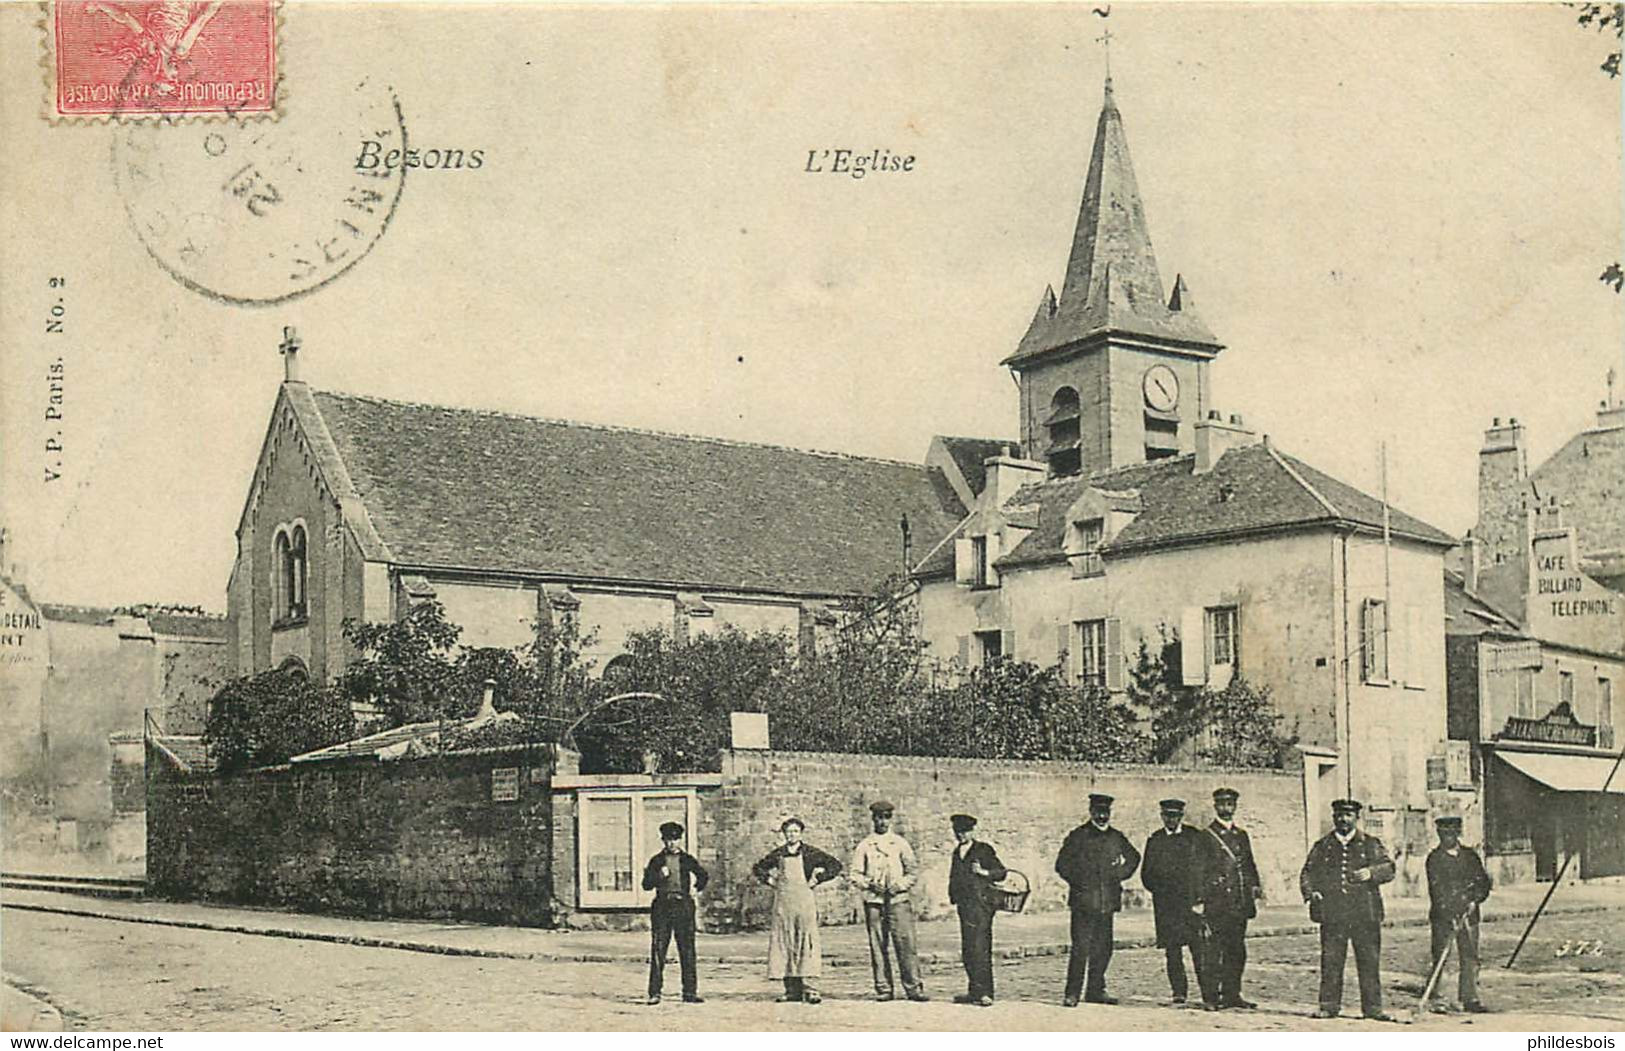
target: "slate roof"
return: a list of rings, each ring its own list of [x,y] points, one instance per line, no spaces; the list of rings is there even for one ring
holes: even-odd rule
[[[154,611],[147,614],[146,619],[152,630],[159,634],[198,638],[226,639],[227,625],[224,616],[211,614],[197,615]]]
[[[1445,626],[1446,636],[1474,636],[1488,634],[1521,636],[1525,635],[1516,617],[1492,604],[1481,595],[1466,588],[1463,575],[1450,570],[1444,570]]]
[[[1047,287],[1030,326],[1016,351],[1002,363],[1017,366],[1063,346],[1106,332],[1119,332],[1196,345],[1212,354],[1221,348],[1215,336],[1196,316],[1188,289],[1177,279],[1172,298],[1165,294],[1112,85],[1108,76],[1061,297]]]
[[[204,772],[212,769],[212,764],[208,756],[206,747],[201,736],[176,735],[159,735],[152,738],[159,755],[184,770],[196,772]]]
[[[1144,509],[1102,548],[1108,558],[1140,550],[1185,544],[1232,542],[1240,537],[1294,528],[1351,527],[1369,532],[1382,529],[1382,502],[1262,443],[1228,450],[1207,474],[1195,474],[1193,454],[1126,467],[1092,476],[1053,480],[1022,487],[1005,504],[1007,512],[1037,506],[1037,528],[995,564],[1001,569],[1063,560],[1068,510],[1087,489],[1137,490]],[[1391,535],[1445,548],[1456,543],[1449,535],[1401,511],[1390,508]],[[952,572],[952,544],[944,544],[916,569],[916,576],[933,576]]]
[[[907,515],[916,547],[934,545],[966,514],[941,471],[890,461],[315,391],[311,397],[371,522],[397,564],[459,568],[814,595],[865,594],[900,566],[902,516]]]
[[[107,608],[45,603],[39,606],[42,616],[49,621],[95,626],[110,624],[115,616],[128,616],[146,620],[150,629],[156,633],[177,636],[225,639],[227,632],[227,625],[224,616],[216,614],[172,611],[156,607],[131,607]]]
[[[973,493],[980,494],[984,486],[986,471],[984,462],[987,458],[1003,454],[1008,450],[1012,456],[1021,456],[1020,443],[1015,441],[979,438],[941,436],[940,440]]]

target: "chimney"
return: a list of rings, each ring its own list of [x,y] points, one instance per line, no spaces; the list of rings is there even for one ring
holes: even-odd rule
[[[1012,455],[1013,451],[1007,446],[1003,454],[984,458],[985,480],[981,497],[984,507],[1001,507],[1021,486],[1044,481],[1047,469],[1044,464]]]
[[[1470,531],[1463,540],[1461,569],[1467,591],[1476,591],[1482,563],[1481,543]]]
[[[1489,566],[1526,558],[1529,540],[1528,503],[1529,485],[1523,428],[1514,417],[1504,422],[1497,416],[1486,431],[1479,456],[1478,518],[1472,533],[1483,545],[1480,555],[1480,565]]]
[[[1257,433],[1245,427],[1241,415],[1232,413],[1227,422],[1218,410],[1210,410],[1205,419],[1197,423],[1194,429],[1195,451],[1195,463],[1193,474],[1209,473],[1227,450],[1257,443]]]
[[[301,382],[298,361],[298,355],[301,345],[296,329],[292,326],[285,326],[283,332],[283,341],[278,348],[284,357],[285,369],[285,382],[292,383]]]

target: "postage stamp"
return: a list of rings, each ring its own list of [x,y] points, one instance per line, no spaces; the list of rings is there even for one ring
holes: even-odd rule
[[[277,101],[276,0],[51,0],[47,28],[50,58],[49,83],[52,96],[46,116],[57,118],[157,119],[197,115],[275,115]]]

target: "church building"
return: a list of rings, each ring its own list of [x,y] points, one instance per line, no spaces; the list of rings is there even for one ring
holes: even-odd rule
[[[284,342],[286,370],[238,524],[238,557],[228,585],[229,637],[238,674],[289,667],[324,683],[340,672],[349,656],[344,621],[381,622],[398,618],[417,601],[438,600],[466,646],[520,647],[533,640],[538,624],[575,616],[600,672],[612,665],[630,632],[662,627],[681,640],[730,625],[745,631],[780,630],[807,646],[834,629],[842,609],[907,571],[913,552],[935,546],[967,511],[941,467],[382,399],[315,389],[300,379],[298,340]]]
[[[1108,77],[1060,295],[1046,287],[1024,336],[1003,361],[1019,384],[1018,439],[992,446],[977,472],[968,515],[915,569],[922,624],[934,650],[973,666],[999,655],[1066,667],[1069,677],[1121,693],[1140,642],[1160,651],[1164,633],[1179,640],[1179,675],[1186,685],[1220,689],[1238,674],[1268,690],[1305,757],[1311,835],[1333,798],[1351,794],[1365,799],[1371,820],[1397,840],[1426,834],[1428,808],[1452,805],[1447,786],[1427,777],[1445,742],[1442,565],[1453,538],[1296,458],[1215,405],[1210,374],[1225,347],[1197,314],[1190,289],[1180,275],[1164,286],[1132,164],[1123,120]]]

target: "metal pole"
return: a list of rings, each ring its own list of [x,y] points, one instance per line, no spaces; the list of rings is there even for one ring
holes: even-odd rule
[[[1504,967],[1509,970],[1514,964],[1521,950],[1559,885],[1573,856],[1572,851],[1565,856],[1551,886],[1534,914],[1531,918],[1523,934]],[[1625,757],[1625,749],[1622,749],[1601,789],[1602,794],[1606,794]]]

